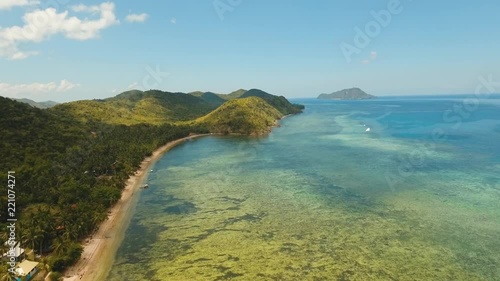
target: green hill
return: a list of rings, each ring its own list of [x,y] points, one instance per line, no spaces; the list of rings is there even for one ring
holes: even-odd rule
[[[198,91],[196,92],[188,93],[194,96],[198,97],[207,102],[214,105],[219,106],[223,104],[226,101],[217,94],[210,92],[202,92]]]
[[[0,143],[0,159],[2,159],[3,171],[18,167],[24,162],[37,162],[31,159],[36,158],[39,154],[47,156],[56,155],[60,153],[64,153],[68,146],[75,142],[82,140],[83,133],[82,124],[76,120],[45,110],[33,107],[30,105],[12,100],[7,98],[0,97],[0,135],[2,135],[2,140]]]
[[[52,107],[58,104],[57,102],[52,101],[36,102],[32,100],[24,98],[20,99],[12,99],[14,100],[31,105],[31,106],[43,109]]]
[[[209,114],[196,120],[197,123],[205,125],[212,132],[217,133],[232,134],[259,135],[265,134],[269,132],[271,127],[275,125],[277,120],[281,118],[284,115],[264,100],[257,97],[249,97],[247,98],[235,99],[227,102],[217,109]]]
[[[259,97],[263,99],[278,110],[285,115],[300,113],[304,108],[303,106],[291,104],[285,97],[272,95],[268,93],[258,89],[252,89],[245,92],[240,98],[253,97],[251,96]]]
[[[220,97],[226,100],[230,100],[234,99],[239,98],[246,92],[247,92],[247,90],[241,89],[234,91],[228,94],[219,94],[219,98]]]
[[[88,100],[72,102],[58,105],[52,108],[51,110],[67,113],[85,122],[92,121],[96,121],[111,124],[122,124],[129,125],[145,123],[148,124],[162,124],[167,122],[184,121],[195,119],[209,113],[220,105],[214,102],[208,102],[201,98],[189,94],[164,92],[156,90],[152,90],[144,92],[136,90],[132,90],[118,95],[114,97],[103,100]]]
[[[199,91],[195,91],[193,92],[189,92],[188,94],[198,97],[199,97],[205,92]]]
[[[197,122],[202,125],[207,127],[211,132],[228,134],[230,133],[260,135],[268,133],[271,127],[275,125],[277,120],[286,115],[300,113],[304,107],[299,105],[291,104],[284,96],[275,96],[261,90],[253,89],[248,91],[244,90],[238,90],[225,97],[230,99],[214,111],[207,115],[198,119]]]

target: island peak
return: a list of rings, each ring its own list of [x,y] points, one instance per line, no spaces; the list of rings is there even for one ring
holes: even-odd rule
[[[354,87],[354,88],[345,89],[329,94],[322,94],[318,96],[318,99],[329,100],[357,100],[368,99],[372,99],[376,98],[375,96],[368,94],[359,88]]]

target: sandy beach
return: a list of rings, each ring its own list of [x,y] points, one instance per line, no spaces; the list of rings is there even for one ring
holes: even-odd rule
[[[124,234],[129,224],[137,201],[139,197],[138,195],[152,165],[166,152],[177,145],[187,140],[209,135],[208,133],[202,135],[193,135],[170,142],[154,151],[151,157],[144,159],[136,173],[128,179],[126,186],[123,191],[121,198],[108,212],[108,218],[99,227],[98,231],[86,239],[82,245],[84,248],[80,260],[74,265],[66,270],[64,274],[64,281],[75,281],[79,280],[88,281],[99,281],[105,279],[112,265],[117,250],[123,240]]]

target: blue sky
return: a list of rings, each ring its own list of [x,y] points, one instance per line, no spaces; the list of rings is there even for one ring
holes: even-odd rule
[[[500,2],[496,0],[475,1],[383,0],[348,1],[332,0],[305,1],[291,0],[123,0],[118,2],[61,0],[0,0],[0,95],[45,100],[65,101],[109,97],[131,88],[186,92],[198,90],[225,93],[241,88],[257,88],[288,97],[314,97],[319,94],[356,86],[376,95],[451,94],[472,93],[477,85],[479,76],[493,75],[500,81]],[[355,40],[360,30],[369,40]],[[345,46],[357,51],[346,56]],[[378,20],[374,14],[385,15]]]

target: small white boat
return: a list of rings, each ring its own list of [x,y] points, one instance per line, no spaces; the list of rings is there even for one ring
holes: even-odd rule
[[[147,189],[149,186],[150,185],[146,184],[143,186],[143,189]]]
[[[369,132],[371,131],[371,128],[368,128],[364,131]]]

